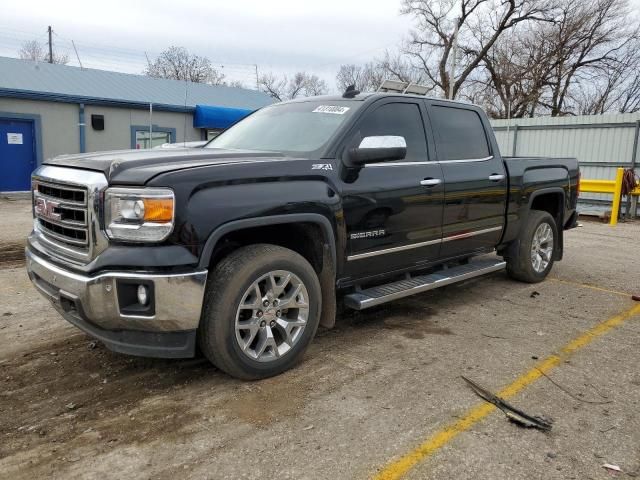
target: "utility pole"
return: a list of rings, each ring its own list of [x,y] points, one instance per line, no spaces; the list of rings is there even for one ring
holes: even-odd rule
[[[255,69],[256,85],[256,90],[259,90],[259,82],[258,65],[256,64],[254,64]]]
[[[49,63],[52,64],[53,62],[53,56],[52,37],[52,27],[48,25],[48,37],[49,57]]]

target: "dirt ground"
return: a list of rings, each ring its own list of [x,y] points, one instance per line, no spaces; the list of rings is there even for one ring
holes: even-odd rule
[[[26,237],[32,228],[31,203],[29,198],[24,195],[14,197],[0,196],[0,218],[3,219],[3,226],[0,230],[0,268],[7,268],[22,265],[24,257],[24,245]]]
[[[202,360],[177,361],[144,359],[115,354],[65,322],[31,286],[21,265],[0,263],[0,479],[58,478],[215,479],[221,478],[372,479],[391,462],[405,458],[437,432],[482,402],[460,379],[461,374],[496,392],[597,324],[637,306],[630,294],[640,294],[639,250],[640,223],[622,224],[615,228],[592,222],[567,233],[565,259],[554,267],[550,279],[536,286],[512,282],[502,273],[419,295],[368,311],[341,315],[334,331],[320,331],[301,365],[278,377],[256,383],[233,380]],[[514,425],[498,410],[490,413],[428,455],[422,455],[404,477],[416,479],[578,479],[640,476],[640,314],[629,319],[585,345],[508,401],[528,413],[554,418],[553,429],[547,433]],[[0,202],[2,218],[14,218],[12,233],[2,232],[4,244],[20,242],[20,236],[30,228],[29,209],[20,201],[10,206]],[[623,472],[611,474],[601,466],[606,463],[618,465]]]

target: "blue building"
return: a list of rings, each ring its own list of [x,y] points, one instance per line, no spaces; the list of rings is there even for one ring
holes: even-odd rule
[[[273,102],[267,94],[254,90],[154,78],[143,76],[0,57],[0,191],[14,191],[29,190],[29,175],[43,160],[61,154],[76,153],[135,148],[147,148],[166,143],[186,142],[209,139],[248,113]]]

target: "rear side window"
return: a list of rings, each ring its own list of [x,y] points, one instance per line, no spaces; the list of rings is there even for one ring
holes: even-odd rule
[[[407,153],[404,161],[424,161],[428,160],[426,141],[422,119],[418,105],[410,103],[388,103],[367,114],[360,125],[359,131],[361,138],[369,136],[380,136],[391,135],[404,137],[407,145]]]
[[[440,106],[432,106],[433,115],[431,119],[433,126],[436,146],[440,160],[453,160],[480,159],[490,156],[489,147],[483,125],[479,115],[473,110]]]

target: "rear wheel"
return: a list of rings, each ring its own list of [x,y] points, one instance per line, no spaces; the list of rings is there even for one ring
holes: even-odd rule
[[[299,360],[314,336],[318,326],[321,309],[321,291],[317,275],[307,260],[295,252],[279,246],[262,244],[243,247],[222,260],[210,274],[210,280],[207,286],[205,306],[198,334],[200,348],[208,359],[221,369],[233,376],[244,379],[258,379],[276,375],[290,368]]]
[[[536,283],[544,280],[553,266],[555,250],[558,243],[557,227],[554,219],[549,213],[544,211],[532,210],[529,215],[527,224],[516,243],[509,248],[506,258],[507,262],[507,272],[512,278],[529,283]]]

